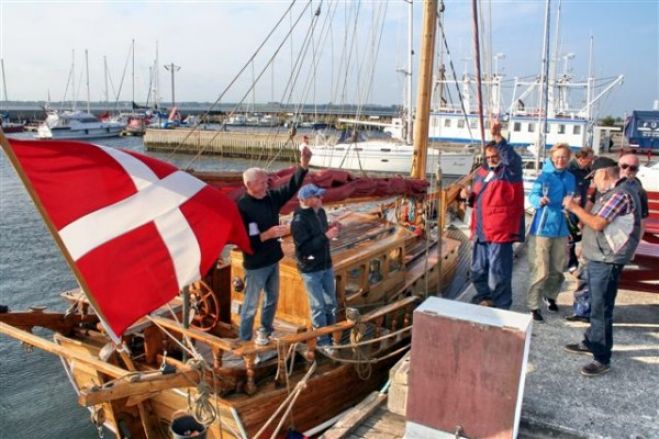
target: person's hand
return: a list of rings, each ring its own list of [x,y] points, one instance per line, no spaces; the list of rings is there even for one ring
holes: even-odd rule
[[[331,228],[335,227],[340,231],[341,227],[342,229],[342,225],[341,223],[337,221],[332,221],[334,222],[329,223],[328,228]]]
[[[470,195],[470,189],[467,185],[466,187],[463,187],[460,192],[460,198],[464,200],[468,199]]]
[[[302,168],[307,169],[308,169],[309,164],[312,156],[312,153],[309,147],[305,145],[301,153],[300,164]]]
[[[569,211],[573,211],[574,206],[579,205],[575,201],[574,197],[567,195],[569,196],[564,197],[563,201],[562,203],[564,208]]]
[[[550,200],[547,196],[543,196],[539,201],[541,206],[545,206],[545,205],[549,204]]]
[[[275,225],[270,228],[265,232],[261,235],[262,241],[266,241],[266,240],[278,238],[286,235],[290,233],[290,225]]]
[[[492,119],[490,122],[491,129],[490,129],[492,137],[496,139],[500,138],[501,136],[501,125],[500,121],[496,119]]]
[[[328,229],[325,234],[328,239],[333,239],[339,236],[339,228],[335,226]]]

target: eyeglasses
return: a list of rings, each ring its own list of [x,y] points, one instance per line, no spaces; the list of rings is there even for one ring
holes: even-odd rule
[[[637,172],[639,169],[639,167],[634,165],[622,164],[620,164],[620,168],[624,170],[630,169],[629,170],[632,172]]]
[[[495,159],[497,160],[501,157],[498,155],[493,155],[489,156],[486,156],[486,160],[495,160]]]

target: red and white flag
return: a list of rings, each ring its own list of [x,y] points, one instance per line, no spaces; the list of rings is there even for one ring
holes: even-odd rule
[[[91,302],[112,338],[117,341],[127,327],[174,298],[183,287],[201,278],[212,266],[226,243],[232,243],[249,252],[249,241],[235,203],[216,189],[167,163],[130,151],[71,141],[34,141],[10,140],[4,147],[25,184],[33,196],[52,232],[56,234]]]

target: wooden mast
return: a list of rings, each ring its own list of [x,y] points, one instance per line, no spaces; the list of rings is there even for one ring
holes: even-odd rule
[[[411,178],[426,178],[427,151],[429,140],[428,136],[429,130],[429,118],[431,99],[432,82],[436,27],[437,0],[424,0],[423,5],[423,21],[420,62],[417,93],[416,114],[414,126],[414,153]]]

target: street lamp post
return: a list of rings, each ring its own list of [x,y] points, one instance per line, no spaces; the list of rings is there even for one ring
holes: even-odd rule
[[[181,68],[180,66],[176,66],[174,63],[170,63],[172,64],[166,65],[163,67],[170,72],[171,76],[172,101],[172,107],[176,106],[175,101],[175,72],[180,70]]]

